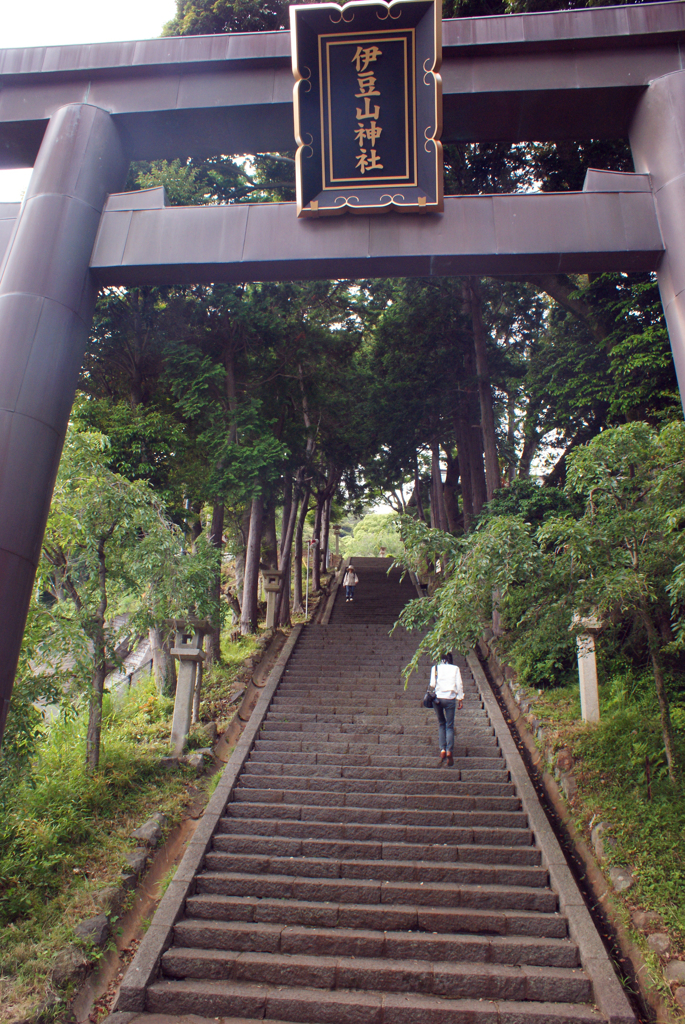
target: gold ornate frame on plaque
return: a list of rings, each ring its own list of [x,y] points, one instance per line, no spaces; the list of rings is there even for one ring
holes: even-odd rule
[[[442,212],[443,206],[442,109],[441,56],[441,12],[436,0],[355,0],[342,6],[330,3],[290,7],[294,97],[298,217],[312,217],[350,212],[382,212],[389,209],[416,212]]]

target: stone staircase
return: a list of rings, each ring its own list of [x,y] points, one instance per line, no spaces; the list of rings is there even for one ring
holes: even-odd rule
[[[360,580],[354,604],[347,604],[340,588],[329,625],[308,627],[300,638],[217,829],[154,981],[146,987],[144,1013],[114,1014],[129,1021],[171,1021],[185,1015],[237,1024],[250,1020],[328,1024],[558,1024],[630,1019],[602,1014],[554,892],[474,679],[464,660],[460,659],[467,697],[457,720],[454,768],[438,768],[436,717],[420,706],[429,668],[425,662],[405,690],[400,671],[415,649],[417,636],[388,629],[414,588],[395,571],[387,578],[388,560],[355,559]]]

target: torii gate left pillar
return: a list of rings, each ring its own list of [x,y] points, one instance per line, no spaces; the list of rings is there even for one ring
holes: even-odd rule
[[[2,736],[51,497],[98,290],[88,266],[106,195],[123,187],[128,166],[118,132],[108,112],[90,104],[80,103],[63,106],[50,119],[15,229],[0,270],[0,522],[0,732]]]

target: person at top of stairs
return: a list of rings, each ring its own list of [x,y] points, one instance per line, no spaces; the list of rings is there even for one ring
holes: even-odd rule
[[[454,763],[453,753],[454,745],[454,728],[455,708],[457,704],[459,709],[463,708],[464,692],[460,669],[453,664],[452,654],[448,652],[443,654],[439,663],[431,667],[430,687],[435,693],[434,707],[438,720],[440,751],[439,767],[451,768]]]
[[[354,595],[355,587],[359,581],[353,566],[350,564],[347,570],[343,581],[345,588],[346,602],[352,602],[354,599]]]

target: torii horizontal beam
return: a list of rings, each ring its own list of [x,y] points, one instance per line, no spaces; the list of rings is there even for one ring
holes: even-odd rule
[[[50,116],[67,104],[90,103],[110,112],[132,159],[293,150],[292,80],[289,32],[279,31],[0,51],[0,167],[32,166]],[[651,80],[682,69],[681,47],[685,37],[685,3],[671,2],[504,16],[454,19],[443,21],[443,141],[505,141],[614,138],[626,135],[638,100]]]
[[[406,276],[419,277],[471,274],[497,275],[655,270],[664,251],[648,176],[590,171],[585,192],[447,197],[443,216],[408,217],[402,214],[321,219],[317,221],[297,220],[294,203],[193,207],[166,207],[163,188],[110,196],[103,213],[90,265],[102,285],[170,284]]]

